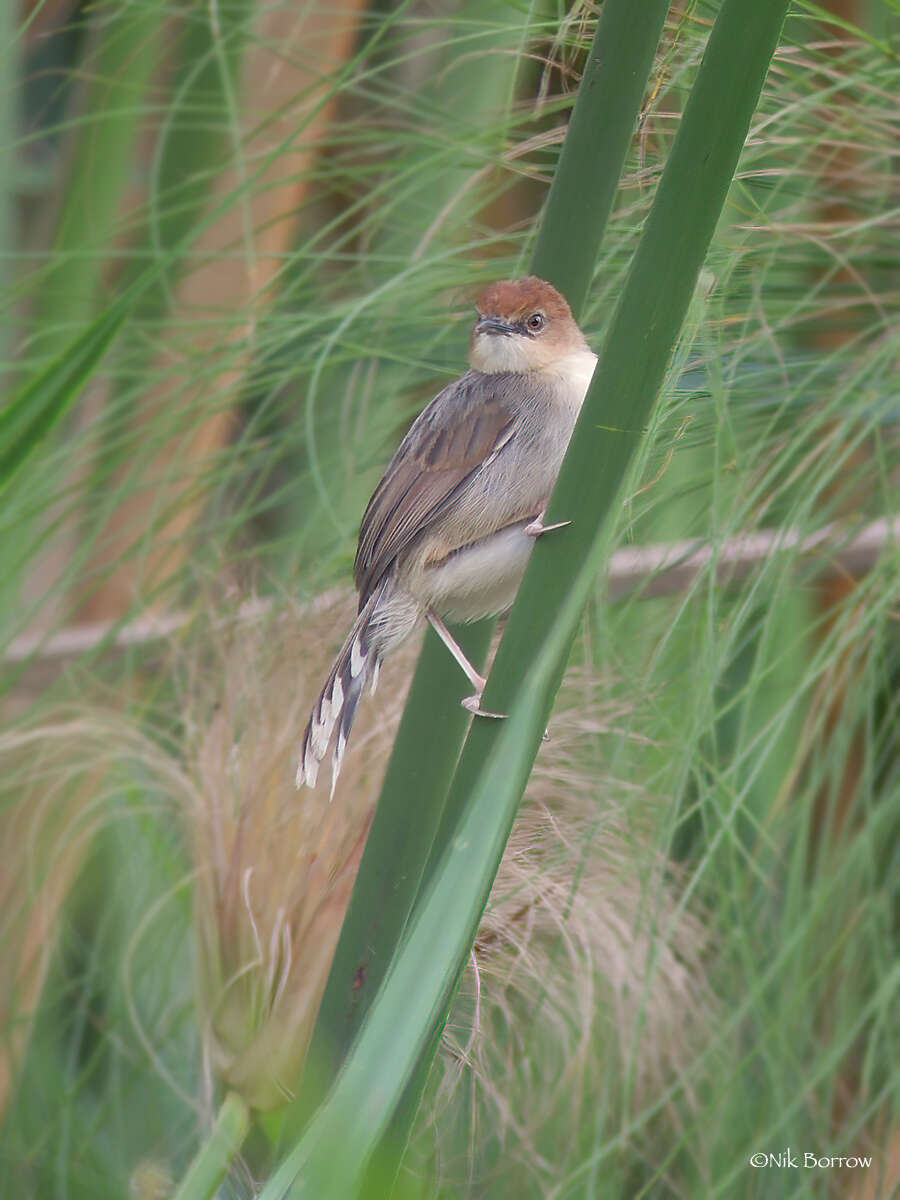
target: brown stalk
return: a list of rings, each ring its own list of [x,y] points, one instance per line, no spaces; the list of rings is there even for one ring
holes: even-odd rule
[[[26,37],[29,45],[39,38],[46,37],[52,30],[57,30],[71,19],[78,7],[79,0],[21,0],[21,14],[23,24],[27,23]]]
[[[859,152],[849,139],[835,139],[826,148],[822,171],[822,194],[825,198],[817,214],[824,230],[836,235],[860,217],[853,195],[859,184]],[[860,732],[853,738],[836,792],[826,784],[817,801],[813,832],[817,843],[825,836],[839,838],[853,815],[866,755]],[[820,641],[828,638],[844,613],[852,609],[860,574],[850,570],[820,581],[815,604],[822,619],[816,622]],[[838,498],[840,514],[865,510],[868,497],[863,481],[868,477],[864,467],[872,458],[871,442],[859,447],[846,461],[844,474],[836,479],[825,495],[826,501]],[[840,682],[830,693],[823,737],[829,741],[845,719],[848,695],[859,677],[860,667],[852,668],[849,650],[836,674]],[[857,334],[851,324],[843,326],[836,322],[832,327],[814,332],[810,337],[816,348],[828,355],[850,342]],[[828,27],[829,42],[823,45],[823,51],[836,60],[832,72],[841,78],[843,71],[839,59],[856,42],[850,31],[838,25]],[[841,20],[863,28],[867,14],[862,0],[826,0],[824,7]],[[849,266],[839,268],[831,275],[835,285],[844,285],[852,294],[860,290],[861,281]],[[853,94],[838,91],[831,94],[826,120],[830,127],[833,109],[853,106]],[[848,488],[847,478],[858,481]]]
[[[247,175],[267,163],[244,200],[239,198],[197,241],[194,264],[179,284],[166,346],[153,372],[166,381],[148,390],[134,419],[135,445],[172,417],[173,405],[205,413],[188,435],[175,437],[153,457],[138,492],[119,506],[98,538],[96,553],[87,568],[87,576],[102,580],[81,603],[79,621],[112,620],[126,615],[144,588],[157,588],[175,575],[190,553],[191,533],[203,505],[207,473],[235,429],[234,400],[252,353],[255,321],[277,283],[278,272],[293,243],[311,169],[334,103],[313,114],[329,73],[340,67],[351,51],[362,0],[336,6],[262,5],[247,51],[241,97],[240,140],[246,169],[237,164],[221,174],[212,203],[240,190]],[[128,553],[143,529],[148,508],[169,514],[140,564]],[[204,364],[212,358],[225,366],[211,379]],[[212,392],[217,398],[214,406],[201,400]]]
[[[835,786],[825,782],[816,799],[813,817],[813,843],[820,856],[828,843],[842,840],[862,821],[858,801],[866,760],[865,733],[859,727],[852,737],[840,777]],[[818,216],[823,226],[823,236],[837,236],[861,217],[855,197],[861,185],[861,154],[849,136],[841,138],[837,129],[827,144],[822,172],[822,202]],[[874,1151],[876,1168],[860,1180],[856,1171],[842,1173],[840,1185],[857,1200],[893,1195],[900,1186],[900,1132],[883,1111],[858,1141],[858,1152]],[[865,671],[866,655],[853,643],[839,657],[829,675],[822,740],[832,742],[852,709],[852,698]],[[820,580],[816,598],[818,639],[824,643],[847,618],[853,623],[862,601],[858,599],[861,571],[848,570]],[[836,501],[839,515],[866,510],[868,498],[866,464],[873,462],[873,447],[871,438],[845,460],[845,470],[825,494],[825,502]],[[832,1123],[838,1132],[844,1127],[846,1115],[859,1107],[862,1084],[856,1066],[851,1064],[837,1081],[832,1107]],[[814,332],[810,340],[825,355],[850,343],[857,333],[852,324],[853,305],[846,311],[851,320],[843,326],[835,319],[831,327]],[[829,42],[822,49],[835,60],[831,74],[842,77],[841,56],[856,43],[851,30],[835,24],[828,27]],[[843,21],[863,29],[869,12],[862,0],[824,0],[824,7]],[[834,285],[844,285],[851,298],[863,291],[863,303],[871,300],[873,289],[852,264],[830,272]],[[852,93],[837,91],[830,97],[829,126],[836,108],[854,105]],[[828,1022],[827,1008],[821,1017]]]

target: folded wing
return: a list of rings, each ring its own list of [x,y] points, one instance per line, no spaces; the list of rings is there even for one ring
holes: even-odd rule
[[[375,586],[397,557],[447,511],[486,463],[503,448],[513,431],[516,416],[504,397],[497,377],[470,372],[440,393],[417,419],[402,442],[367,507],[362,522],[354,572],[362,608]]]

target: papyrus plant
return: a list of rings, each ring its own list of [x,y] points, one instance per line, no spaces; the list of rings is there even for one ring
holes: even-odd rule
[[[378,720],[369,706],[363,747],[332,801],[326,785],[298,797],[293,781],[298,732],[328,649],[330,633],[344,617],[350,598],[342,597],[315,615],[267,617],[259,624],[241,623],[214,644],[212,670],[198,661],[190,673],[186,698],[187,726],[185,815],[196,871],[197,984],[200,1016],[212,1071],[257,1110],[284,1104],[294,1093],[367,832],[378,781],[400,698],[395,688],[383,688]]]
[[[199,1013],[212,1069],[218,1080],[239,1092],[251,1107],[268,1110],[287,1103],[294,1095],[359,861],[413,661],[414,646],[387,670],[375,699],[363,705],[360,748],[331,801],[327,780],[310,793],[296,794],[290,769],[297,752],[297,728],[352,601],[344,595],[327,597],[313,609],[269,615],[202,638],[193,654],[183,696],[186,736],[183,801],[196,875],[195,919]],[[561,1025],[553,1052],[577,1073],[585,1046],[603,1025],[616,1028],[613,1044],[630,1045],[625,1026],[641,1012],[649,1025],[637,1070],[644,1080],[665,1060],[666,1027],[676,1012],[678,1028],[698,1006],[681,962],[695,960],[702,940],[698,926],[684,917],[677,936],[678,952],[652,940],[640,917],[653,872],[629,857],[635,849],[614,815],[601,829],[588,828],[598,785],[626,793],[625,786],[602,783],[578,749],[612,717],[603,699],[602,680],[577,678],[563,703],[567,712],[536,773],[526,810],[495,890],[465,995],[492,979],[483,1003],[506,1011],[547,988],[547,1012]],[[491,1053],[479,1046],[481,1031],[475,1023],[469,1048],[488,1076]],[[644,977],[647,969],[654,979],[665,978],[664,997]],[[638,995],[645,987],[653,998],[651,1018]],[[570,1040],[574,1021],[582,1040]]]
[[[0,746],[3,776],[19,800],[4,813],[4,841],[19,848],[1,875],[6,972],[7,1082],[13,1053],[20,1058],[64,903],[93,836],[116,813],[116,798],[139,778],[156,811],[170,811],[182,828],[194,901],[195,1010],[210,1083],[233,1090],[248,1109],[269,1110],[287,1104],[296,1090],[414,659],[415,646],[387,667],[377,697],[362,708],[360,746],[331,801],[327,784],[297,797],[290,768],[297,751],[297,729],[352,603],[349,595],[331,594],[312,606],[262,611],[209,621],[170,650],[177,686],[174,736],[91,700],[6,736]],[[625,829],[618,801],[600,827],[594,819],[596,791],[623,798],[631,789],[606,777],[583,748],[614,719],[602,679],[576,677],[563,700],[563,719],[533,779],[526,808],[495,888],[448,1036],[426,1125],[455,1102],[456,1083],[475,1078],[486,1098],[519,1091],[519,1110],[507,1103],[505,1118],[520,1132],[560,1099],[558,1090],[512,1087],[488,1033],[502,1023],[515,1039],[518,1019],[539,1013],[558,1086],[582,1091],[587,1047],[600,1036],[615,1048],[622,1078],[631,1070],[645,1083],[677,1052],[690,1014],[700,1011],[700,926],[685,916],[674,929],[654,933],[640,914],[665,885],[646,842]],[[636,1040],[632,1023],[639,1017],[645,1031]]]

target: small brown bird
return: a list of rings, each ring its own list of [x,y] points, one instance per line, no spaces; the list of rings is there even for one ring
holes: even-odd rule
[[[360,696],[368,679],[374,692],[381,658],[405,640],[424,617],[430,622],[476,690],[462,704],[476,715],[493,716],[479,706],[485,683],[441,620],[470,621],[502,613],[511,606],[536,537],[552,528],[541,521],[597,361],[562,295],[543,279],[530,277],[491,284],[480,296],[469,351],[470,370],[435,397],[414,422],[391,461],[363,516],[354,570],[360,613],[337,657],[311,715],[303,739],[296,784],[313,786],[333,735],[332,792],[338,775]]]

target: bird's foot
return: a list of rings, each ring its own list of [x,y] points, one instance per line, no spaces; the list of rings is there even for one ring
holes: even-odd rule
[[[503,714],[490,711],[481,708],[481,702],[483,687],[473,695],[465,698],[461,702],[462,707],[474,715],[496,719],[506,719],[507,714]]]
[[[504,720],[506,714],[495,713],[481,708],[481,698],[486,685],[486,677],[480,674],[470,662],[451,634],[444,623],[434,611],[430,610],[426,615],[438,635],[447,647],[457,663],[461,668],[472,686],[476,689],[474,694],[461,701],[461,706],[474,715]]]

